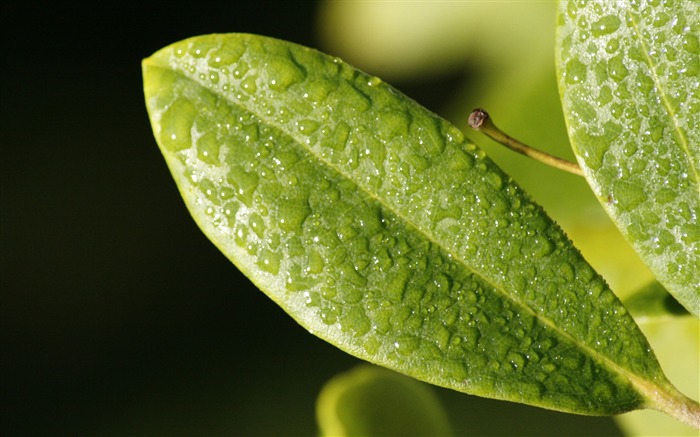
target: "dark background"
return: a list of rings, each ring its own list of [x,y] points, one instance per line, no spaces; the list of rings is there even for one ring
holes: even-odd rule
[[[322,48],[315,35],[316,4],[312,2],[191,2],[185,7],[174,3],[153,8],[146,3],[130,6],[107,2],[98,6],[3,2],[1,59],[0,288],[0,434],[6,435],[315,435],[314,401],[324,381],[360,362],[305,332],[240,274],[199,231],[186,210],[152,136],[143,100],[140,61],[161,47],[190,36],[215,32],[248,32],[268,35]],[[561,414],[437,389],[459,434],[488,435],[616,435],[613,421]],[[395,84],[429,107],[459,79],[447,77],[430,83]]]

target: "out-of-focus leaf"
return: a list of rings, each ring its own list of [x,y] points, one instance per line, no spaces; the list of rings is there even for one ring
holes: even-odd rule
[[[317,419],[322,436],[422,436],[448,436],[452,434],[448,419],[439,401],[429,386],[402,375],[376,367],[365,365],[335,377],[324,386],[319,396],[317,404]]]
[[[689,315],[688,311],[658,282],[654,281],[639,290],[624,301],[627,308],[638,323],[645,321],[650,318],[676,317],[680,316]]]
[[[465,62],[477,60],[480,67],[497,65],[502,68],[509,68],[522,62],[536,61],[552,53],[547,42],[552,40],[553,34],[547,31],[554,18],[552,5],[541,2],[341,2],[331,0],[320,3],[319,25],[322,36],[321,43],[335,53],[366,70],[389,79],[408,79],[462,68]]]
[[[700,3],[692,0],[681,0],[667,3],[640,1],[605,2],[561,1],[558,22],[557,62],[564,111],[573,148],[595,193],[619,228],[662,284],[693,314],[700,315],[700,152]]]

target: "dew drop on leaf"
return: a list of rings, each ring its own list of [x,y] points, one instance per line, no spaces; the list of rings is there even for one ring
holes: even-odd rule
[[[573,59],[567,63],[565,72],[566,82],[573,84],[584,82],[586,80],[587,70],[585,65],[581,63],[578,59]]]
[[[258,286],[309,331],[360,357],[436,384],[468,392],[579,413],[606,414],[622,405],[628,409],[643,404],[636,390],[619,377],[619,369],[643,378],[656,376],[654,357],[641,356],[625,361],[617,349],[599,347],[588,338],[628,339],[627,350],[646,343],[629,318],[609,317],[595,299],[609,291],[552,220],[476,146],[466,140],[458,129],[382,82],[317,51],[270,38],[237,34],[204,36],[173,45],[144,61],[146,101],[159,145],[189,209],[208,237]],[[600,366],[601,377],[614,382],[614,399],[605,404],[590,404],[588,390],[598,378],[585,370],[592,354],[597,360],[622,366]],[[602,166],[607,138],[588,134],[587,166]],[[579,59],[565,64],[566,80],[582,86],[595,79]],[[587,19],[600,32],[614,32],[614,20],[600,21],[607,13]],[[560,305],[574,295],[588,304],[582,315]],[[580,111],[588,117],[595,112],[590,101]],[[611,87],[611,104],[625,96]],[[635,202],[633,195],[623,193],[622,204]],[[617,321],[629,319],[623,330],[615,330]],[[212,72],[218,73],[219,84],[212,83]],[[195,42],[199,52],[189,53]],[[694,230],[683,229],[690,239]],[[598,285],[598,293],[586,294]]]
[[[603,17],[595,22],[591,26],[591,31],[594,37],[598,37],[610,34],[618,30],[620,26],[621,22],[618,17],[613,15]]]

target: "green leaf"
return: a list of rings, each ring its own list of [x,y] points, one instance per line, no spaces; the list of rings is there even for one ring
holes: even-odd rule
[[[623,306],[560,230],[524,192],[457,129],[381,81],[315,50],[260,36],[233,34],[195,37],[164,48],[143,62],[146,101],[155,136],[192,216],[212,242],[264,292],[309,331],[353,355],[431,383],[469,393],[584,414],[613,414],[682,397],[666,381],[645,339]]]
[[[700,153],[700,3],[692,0],[679,0],[672,2],[561,2],[558,23],[557,63],[559,71],[559,84],[571,142],[593,190],[621,231],[663,285],[693,314],[700,316]]]
[[[398,436],[403,435],[448,436],[452,433],[447,416],[437,397],[429,387],[415,380],[393,372],[364,364],[335,377],[324,386],[319,396],[317,404],[317,419],[322,436]]]

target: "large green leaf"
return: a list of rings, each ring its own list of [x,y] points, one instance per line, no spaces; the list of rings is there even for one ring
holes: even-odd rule
[[[572,144],[591,186],[619,228],[664,286],[693,314],[700,315],[700,152],[700,1],[680,0],[671,2],[605,2],[561,1],[558,22],[557,60],[563,105]]]
[[[664,377],[645,339],[621,303],[544,212],[454,127],[384,83],[315,50],[264,37],[232,34],[203,36],[179,42],[154,54],[143,62],[146,100],[155,136],[189,210],[205,233],[254,283],[310,332],[361,358],[432,383],[473,394],[585,414],[613,414],[680,398]]]

